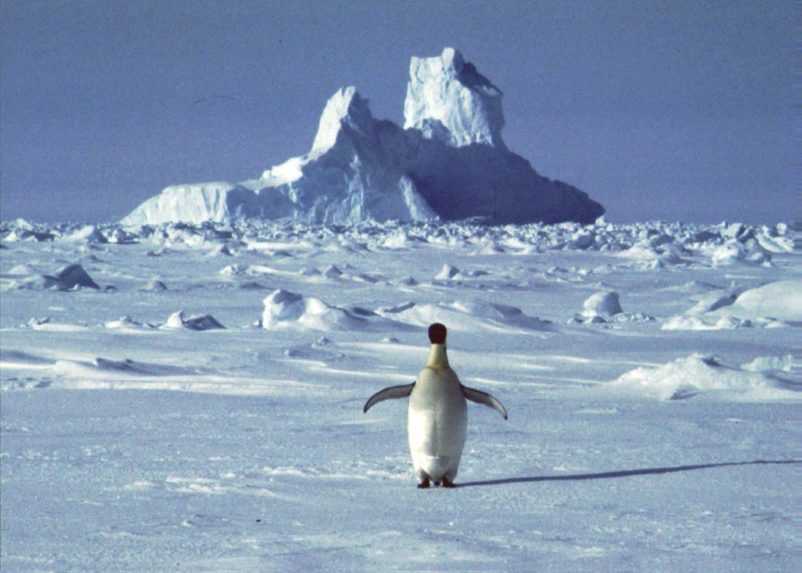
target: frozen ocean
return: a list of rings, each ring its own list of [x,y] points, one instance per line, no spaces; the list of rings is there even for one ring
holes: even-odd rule
[[[610,224],[601,219],[594,224],[480,226],[467,223],[363,223],[339,226],[257,222],[142,225],[37,225],[21,220],[0,223],[0,365],[2,504],[2,570],[9,571],[799,571],[802,566],[802,226],[662,223]],[[432,321],[447,324],[450,363],[464,384],[490,392],[505,404],[510,419],[475,404],[469,405],[467,440],[455,488],[417,489],[406,444],[406,400],[382,402],[363,415],[363,403],[382,387],[413,383],[430,349],[425,330]]]

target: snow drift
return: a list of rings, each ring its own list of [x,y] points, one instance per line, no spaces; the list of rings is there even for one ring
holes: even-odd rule
[[[277,288],[263,300],[264,307],[261,319],[261,327],[267,330],[286,329],[308,329],[324,331],[338,330],[349,331],[361,331],[393,326],[392,322],[385,319],[370,310],[359,308],[344,308],[331,305],[320,299],[313,297],[306,297],[300,294]]]
[[[656,368],[637,368],[628,372],[606,386],[606,387],[663,400],[676,400],[687,399],[704,393],[724,399],[737,399],[748,400],[797,399],[802,398],[799,386],[785,381],[769,372],[743,369],[725,365],[715,357],[698,354],[694,354],[687,357],[678,359]]]
[[[375,120],[366,101],[353,86],[339,89],[325,105],[310,152],[265,170],[259,178],[238,183],[216,182],[168,186],[158,195],[144,202],[122,220],[124,224],[139,225],[180,221],[194,223],[248,218],[289,219],[307,223],[348,224],[368,219],[412,221],[479,217],[490,223],[558,222],[570,220],[589,224],[604,213],[604,208],[575,187],[540,176],[524,158],[508,150],[501,136],[504,121],[501,92],[454,48],[445,48],[440,56],[429,58],[412,58],[404,108],[404,129],[387,120]]]
[[[662,330],[717,330],[747,327],[776,327],[786,325],[802,325],[802,280],[791,279],[773,282],[755,288],[732,292],[726,291],[715,291],[704,296],[690,309],[685,314],[672,317],[663,324]]]

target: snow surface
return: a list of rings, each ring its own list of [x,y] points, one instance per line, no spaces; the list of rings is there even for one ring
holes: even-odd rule
[[[802,559],[799,524],[802,501],[802,352],[798,296],[802,279],[802,228],[792,226],[690,225],[675,223],[495,226],[426,223],[311,226],[294,223],[175,224],[143,227],[52,225],[0,221],[0,568],[4,572],[67,571],[799,571]],[[471,406],[465,452],[455,490],[417,490],[406,446],[404,401],[387,402],[362,415],[365,399],[384,386],[411,383],[428,355],[425,326],[437,319],[449,325],[449,360],[465,384],[494,393],[510,410],[507,422],[488,410]],[[717,248],[735,241],[745,253],[776,240],[792,248],[771,250],[759,265],[745,256],[720,264]],[[679,320],[739,324],[733,328],[664,329]],[[64,288],[43,278],[69,266],[79,288]],[[603,320],[576,321],[588,302]]]
[[[439,219],[453,220],[478,217],[493,223],[542,221],[553,222],[571,220],[589,224],[604,213],[604,208],[575,187],[540,176],[525,159],[509,151],[500,136],[504,123],[500,91],[455,49],[446,47],[440,56],[429,58],[412,58],[404,108],[405,120],[404,130],[390,121],[374,119],[367,102],[352,85],[338,90],[325,105],[310,152],[265,170],[259,178],[238,183],[216,182],[167,186],[160,194],[148,199],[122,220],[124,224],[135,225],[183,222],[198,224],[206,221],[225,222],[240,219],[286,219],[312,224],[352,224],[367,220],[425,221]],[[92,230],[80,230],[78,238]]]

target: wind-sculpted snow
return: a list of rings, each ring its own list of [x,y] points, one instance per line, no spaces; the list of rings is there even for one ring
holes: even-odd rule
[[[503,331],[509,329],[518,330],[551,331],[555,327],[548,321],[526,315],[520,308],[502,304],[456,301],[436,304],[417,304],[409,302],[394,306],[381,308],[376,311],[381,315],[403,323],[425,327],[435,322],[447,324],[449,329],[468,331]]]
[[[664,323],[662,328],[666,330],[714,330],[753,327],[778,327],[788,324],[802,324],[802,280],[788,280],[773,282],[753,289],[737,289],[733,291],[715,291],[704,296],[690,309],[683,315],[673,317]]]
[[[791,322],[802,322],[802,280],[787,280],[770,283],[760,287],[746,290],[739,295],[732,304],[732,313],[739,313],[744,316],[759,317],[768,317]]]
[[[4,289],[51,289],[65,291],[86,288],[97,290],[101,288],[92,278],[80,264],[71,264],[64,267],[54,275],[39,273],[25,263],[14,267],[1,276],[9,282],[2,282]]]
[[[604,213],[604,208],[575,187],[539,175],[525,159],[509,151],[500,136],[504,123],[500,91],[455,49],[447,47],[439,57],[412,59],[404,109],[405,124],[403,129],[391,121],[374,119],[366,101],[353,86],[341,88],[328,101],[322,113],[316,135],[308,153],[265,170],[259,178],[236,183],[218,182],[172,185],[134,209],[122,222],[131,225],[177,222],[200,223],[206,221],[222,222],[243,219],[288,219],[306,223],[351,224],[366,220],[417,221],[479,217],[490,223],[543,221],[548,223],[570,220],[588,224]],[[76,236],[86,240],[92,232],[84,230]]]
[[[609,384],[606,388],[624,391],[640,396],[654,397],[663,400],[681,400],[703,395],[725,399],[750,400],[767,400],[800,397],[802,385],[788,382],[777,376],[760,368],[744,369],[723,364],[717,357],[695,354],[685,358],[681,358],[656,368],[638,368],[628,372]]]
[[[185,329],[198,331],[209,330],[215,330],[224,329],[225,327],[211,315],[207,314],[186,317],[183,310],[179,310],[169,316],[162,328],[175,329]]]
[[[266,296],[263,302],[264,307],[261,320],[261,327],[267,330],[292,328],[324,331],[333,330],[346,330],[357,331],[381,329],[392,329],[392,324],[375,313],[367,309],[358,307],[344,308],[331,305],[317,298],[304,296],[300,294],[279,289]]]

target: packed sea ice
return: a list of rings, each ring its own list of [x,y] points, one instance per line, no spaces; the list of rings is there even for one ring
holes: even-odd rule
[[[0,222],[0,464],[2,483],[0,562],[4,571],[530,571],[799,571],[802,550],[799,528],[802,468],[802,229],[797,225],[641,223],[482,226],[468,223],[362,223],[345,226],[253,221],[147,225],[39,225],[20,220]],[[481,407],[469,407],[468,437],[455,489],[416,490],[406,443],[404,402],[389,402],[362,414],[363,401],[382,387],[412,383],[428,355],[426,328],[434,320],[447,324],[450,363],[465,384],[492,392],[509,410],[508,422]]]

